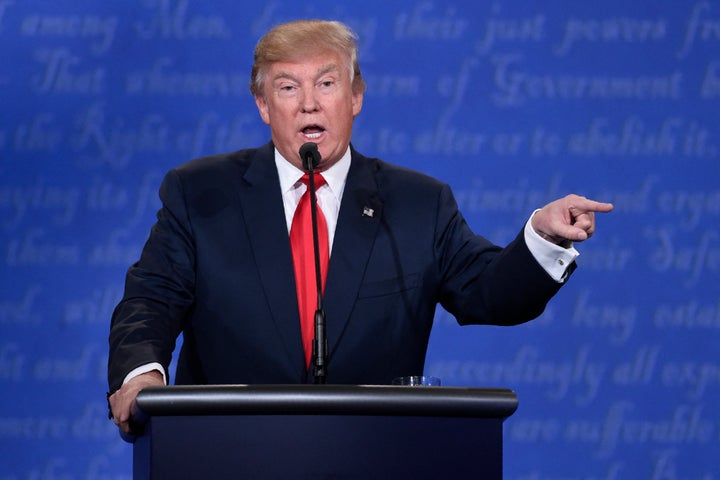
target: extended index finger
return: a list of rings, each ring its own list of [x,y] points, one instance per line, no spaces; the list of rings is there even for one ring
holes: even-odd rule
[[[586,198],[582,197],[576,197],[572,202],[570,209],[578,211],[578,213],[592,212],[607,213],[613,210],[614,206],[612,203],[601,202]]]

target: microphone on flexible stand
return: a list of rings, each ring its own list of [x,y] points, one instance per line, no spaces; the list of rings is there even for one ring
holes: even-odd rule
[[[315,336],[313,340],[313,352],[312,359],[314,384],[326,384],[327,373],[328,351],[326,328],[325,313],[323,307],[322,288],[317,217],[317,202],[314,175],[314,170],[322,160],[316,142],[307,142],[301,146],[299,153],[304,168],[309,174],[309,184],[314,254],[317,291],[317,308],[315,312],[314,323]]]

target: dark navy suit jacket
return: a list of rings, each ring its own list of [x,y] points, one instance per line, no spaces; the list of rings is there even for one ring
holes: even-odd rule
[[[145,363],[158,362],[168,368],[177,335],[184,332],[175,383],[208,384],[303,383],[309,378],[304,363],[289,241],[272,142],[260,148],[196,159],[167,173],[160,191],[162,207],[139,261],[128,270],[124,297],[114,312],[110,337],[109,382],[113,392],[128,372]],[[385,384],[398,375],[421,374],[436,304],[440,303],[463,324],[491,324],[510,325],[525,322],[539,315],[561,285],[550,278],[531,255],[521,234],[504,249],[469,231],[448,186],[423,174],[365,157],[353,150],[332,250],[324,298],[329,348],[327,383]]]

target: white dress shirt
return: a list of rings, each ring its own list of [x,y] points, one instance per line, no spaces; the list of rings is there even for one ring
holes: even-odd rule
[[[333,240],[339,214],[340,205],[351,161],[350,149],[348,148],[342,158],[329,169],[321,173],[327,183],[315,191],[318,205],[325,217],[328,229],[328,243],[330,255],[332,254]],[[288,232],[290,232],[293,216],[301,198],[308,187],[300,181],[305,172],[299,169],[284,158],[276,149],[275,154],[275,161],[279,177]]]

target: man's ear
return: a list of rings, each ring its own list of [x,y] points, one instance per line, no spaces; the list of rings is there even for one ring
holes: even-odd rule
[[[363,100],[364,96],[362,92],[358,93],[353,93],[352,100],[352,106],[353,116],[357,116],[360,112],[362,108]]]
[[[255,96],[255,102],[258,109],[260,115],[264,123],[269,125],[270,123],[268,108],[267,102],[264,96]]]

